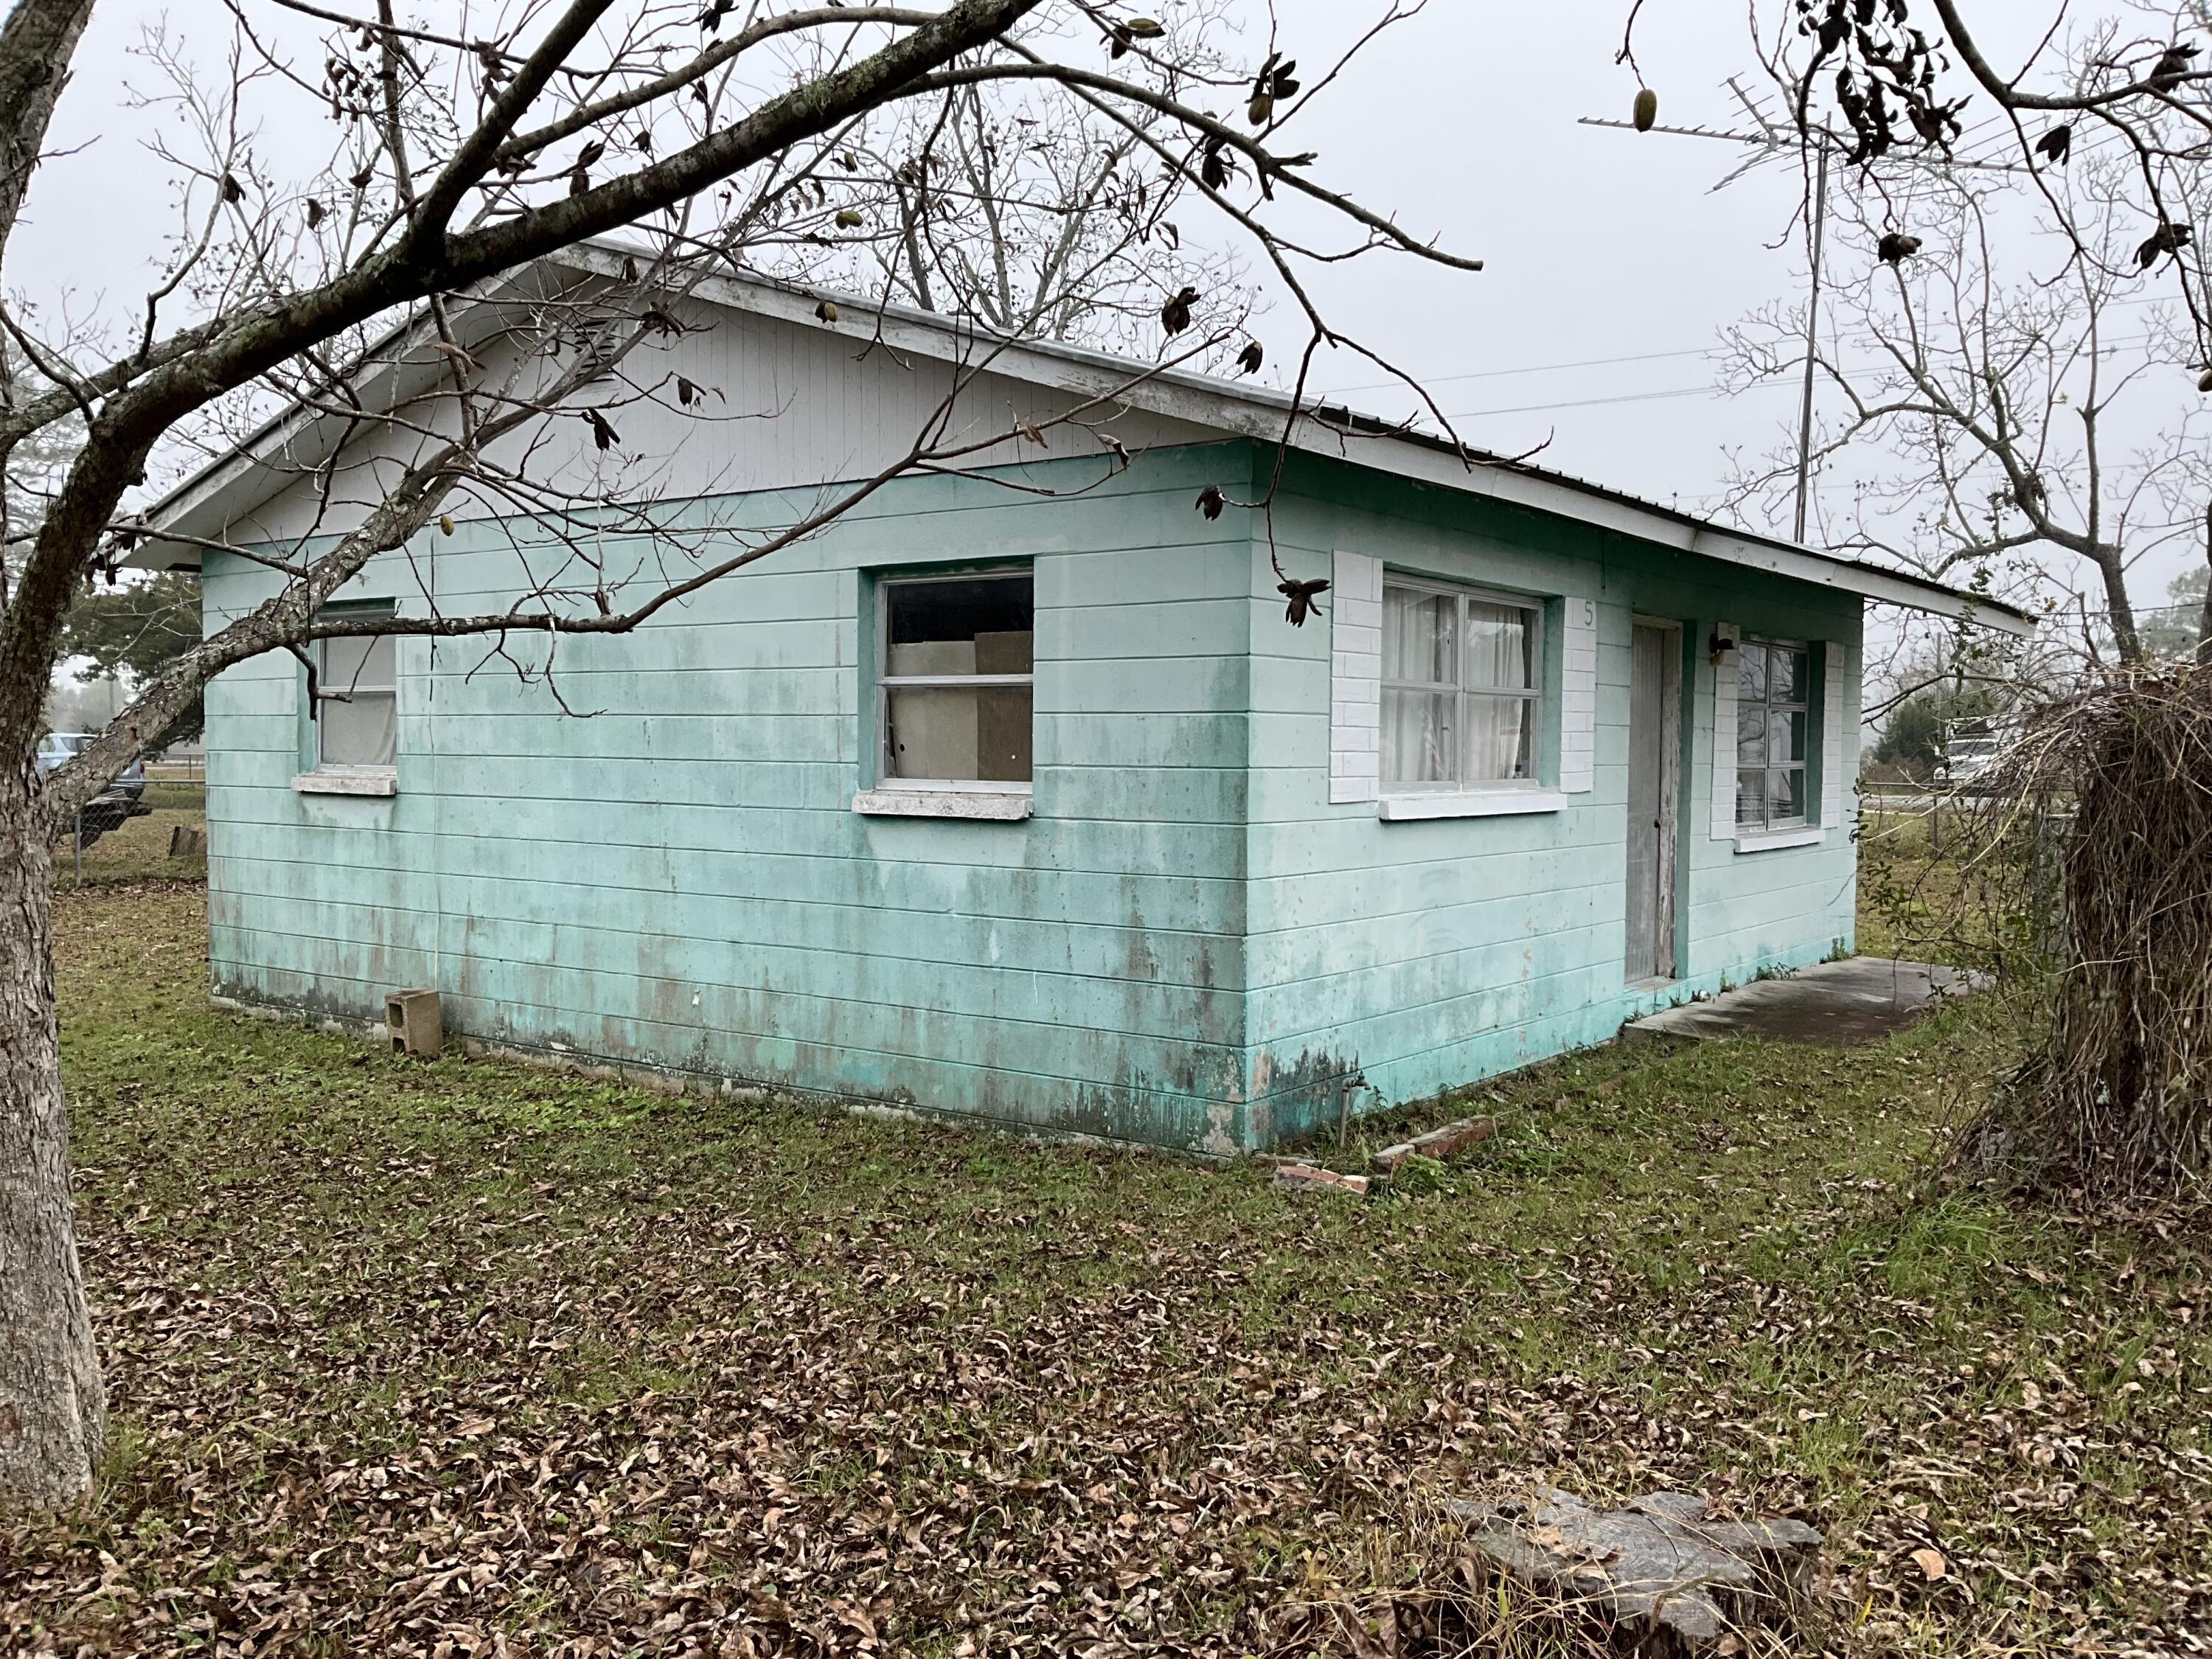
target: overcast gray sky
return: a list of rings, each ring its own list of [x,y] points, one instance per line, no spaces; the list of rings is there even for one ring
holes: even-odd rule
[[[1797,189],[1794,172],[1774,165],[1716,195],[1709,188],[1738,158],[1722,144],[1579,126],[1577,117],[1626,117],[1637,82],[1613,62],[1626,9],[1622,0],[1564,0],[1536,6],[1446,0],[1374,43],[1346,96],[1315,110],[1322,164],[1406,225],[1487,262],[1474,276],[1382,258],[1320,278],[1319,287],[1364,336],[1425,380],[1471,442],[1514,453],[1556,434],[1544,462],[1664,501],[1702,501],[1721,482],[1723,445],[1767,441],[1790,399],[1763,392],[1735,401],[1711,395],[1712,365],[1703,358],[1721,325],[1795,287],[1802,262],[1791,250],[1767,247],[1786,228]],[[1647,0],[1638,52],[1668,121],[1729,119],[1722,80],[1748,61],[1741,8],[1711,0]],[[1295,0],[1284,7],[1286,38],[1307,27],[1340,34],[1357,9],[1337,0]],[[1392,415],[1411,407],[1407,394],[1374,388],[1354,398]],[[1331,387],[1376,382],[1371,368],[1340,361],[1330,369]]]
[[[1771,448],[1794,421],[1794,397],[1784,388],[1729,398],[1711,392],[1716,331],[1759,304],[1796,294],[1803,283],[1802,248],[1785,237],[1799,186],[1792,167],[1772,163],[1717,194],[1710,189],[1741,158],[1721,143],[1578,126],[1579,116],[1626,116],[1636,82],[1613,61],[1628,0],[1432,0],[1425,14],[1386,33],[1308,118],[1298,141],[1321,151],[1316,175],[1488,267],[1471,276],[1381,256],[1318,274],[1315,286],[1334,317],[1426,380],[1470,441],[1509,453],[1552,437],[1547,465],[1692,508],[1711,501],[1725,477],[1727,450]],[[167,112],[129,108],[114,88],[155,78],[125,56],[147,21],[165,15],[214,68],[228,46],[228,19],[216,1],[102,0],[52,135],[59,156],[32,198],[35,216],[10,253],[10,283],[40,302],[135,308],[173,222],[168,179],[145,145]],[[1756,86],[1741,0],[1645,0],[1638,54],[1669,123],[1741,124],[1726,76]],[[1376,11],[1364,0],[1279,0],[1283,40],[1310,70]],[[1322,386],[1382,415],[1410,412],[1408,395],[1378,386],[1372,368],[1340,356],[1323,368]],[[1295,315],[1281,304],[1262,331],[1279,362],[1297,343]],[[1997,30],[2029,21],[2010,3],[1980,7]],[[403,10],[450,20],[459,4],[423,3]],[[319,64],[311,29],[298,34],[311,73]],[[1250,0],[1255,40],[1264,39],[1265,6]]]

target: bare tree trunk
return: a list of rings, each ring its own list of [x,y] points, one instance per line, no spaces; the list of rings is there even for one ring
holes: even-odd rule
[[[2103,580],[2107,602],[2107,616],[2118,660],[2124,665],[2137,665],[2143,660],[2142,647],[2130,595],[2127,591],[2124,571],[2116,556],[2109,560],[2100,558],[2097,562]]]
[[[87,1494],[102,1452],[106,1401],[76,1249],[69,1173],[65,1105],[60,1075],[52,952],[49,849],[39,830],[27,757],[0,780],[0,1512],[62,1506]]]
[[[2199,665],[2212,665],[2212,568],[2209,568],[2207,586],[2200,617],[2200,630],[2195,654]],[[2206,555],[2209,568],[2212,568],[2212,504],[2208,504],[2206,511]]]

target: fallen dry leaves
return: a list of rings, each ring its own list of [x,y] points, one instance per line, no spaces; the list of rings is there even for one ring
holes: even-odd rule
[[[70,899],[61,941],[88,1274],[110,1363],[117,1444],[89,1511],[0,1531],[0,1646],[29,1654],[1125,1654],[1413,1650],[1458,1560],[1425,1496],[1547,1475],[1598,1501],[1671,1485],[1748,1512],[1796,1514],[1830,1530],[1838,1650],[2180,1652],[2212,1641],[2202,1248],[1900,1186],[1926,1139],[1915,1049],[1651,1056],[1603,1097],[1565,1070],[1493,1094],[1508,1128],[1415,1196],[1370,1201],[1276,1193],[1258,1170],[1225,1171],[798,1108],[660,1097],[504,1065],[396,1061],[343,1042],[205,1011],[198,895],[179,888]]]

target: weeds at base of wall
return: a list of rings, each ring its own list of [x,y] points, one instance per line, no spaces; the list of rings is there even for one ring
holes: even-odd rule
[[[638,1088],[673,1098],[712,1097],[737,1104],[763,1104],[781,1099],[878,1121],[951,1125],[971,1132],[1009,1136],[1032,1145],[1080,1146],[1129,1156],[1158,1157],[1227,1171],[1254,1163],[1269,1170],[1313,1164],[1314,1156],[1269,1152],[1223,1154],[1121,1141],[1077,1131],[1042,1132],[979,1116],[927,1110],[902,1103],[755,1083],[702,1073],[601,1060],[558,1047],[539,1048],[456,1034],[448,1038],[447,1053],[474,1063],[512,1064],[610,1085]],[[343,1018],[310,1008],[266,1005],[215,994],[209,1005],[221,1013],[261,1022],[306,1026],[323,1035],[364,1042],[382,1050],[391,1043],[388,1028],[380,1021]],[[1482,1085],[1473,1085],[1424,1102],[1384,1109],[1393,1115],[1442,1109],[1454,1110]],[[1422,1189],[1420,1173],[1401,1182],[1380,1170],[1375,1191],[1388,1194]],[[1420,1158],[1416,1163],[1445,1168],[1433,1159]]]
[[[538,1048],[451,1033],[446,1050],[473,1062],[511,1063],[606,1084],[638,1088],[672,1097],[711,1096],[739,1104],[757,1104],[781,1099],[886,1121],[932,1123],[1006,1136],[1038,1146],[1074,1146],[1127,1155],[1158,1157],[1224,1170],[1255,1163],[1267,1168],[1312,1163],[1315,1157],[1274,1151],[1218,1152],[1124,1140],[1075,1129],[1043,1130],[976,1114],[930,1109],[909,1103],[779,1085],[770,1085],[691,1069],[603,1060],[556,1044]],[[344,1018],[307,1006],[264,1004],[216,993],[208,998],[210,1007],[228,1016],[307,1027],[326,1036],[362,1042],[382,1049],[389,1046],[390,1032],[381,1021]],[[1451,1107],[1496,1078],[1420,1102],[1376,1107],[1373,1115],[1407,1114]],[[1334,1131],[1327,1129],[1285,1144],[1307,1146],[1327,1139],[1336,1145]],[[1352,1121],[1363,1125],[1369,1121],[1364,1114]]]
[[[908,1103],[781,1085],[766,1085],[709,1073],[604,1060],[560,1047],[535,1048],[450,1033],[446,1053],[473,1063],[507,1063],[610,1085],[636,1088],[673,1098],[712,1097],[737,1104],[762,1104],[781,1100],[878,1121],[927,1123],[1009,1137],[1038,1146],[1076,1146],[1135,1157],[1161,1157],[1222,1169],[1246,1162],[1245,1154],[1220,1155],[1116,1139],[1076,1130],[1040,1130],[975,1114],[929,1109]],[[381,1021],[343,1018],[307,1007],[261,1004],[218,994],[209,996],[209,1006],[220,1013],[262,1022],[304,1026],[323,1035],[362,1042],[382,1050],[390,1045],[390,1032]]]

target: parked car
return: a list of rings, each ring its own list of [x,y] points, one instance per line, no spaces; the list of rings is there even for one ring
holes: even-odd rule
[[[1936,781],[1952,789],[1970,792],[1986,787],[1989,778],[2002,760],[2015,733],[2008,723],[1996,717],[1966,717],[1948,725],[1936,769]]]
[[[145,815],[152,810],[143,802],[147,781],[142,763],[135,761],[83,809],[81,816],[82,842],[88,846],[103,834],[119,827],[131,817]],[[41,775],[55,770],[91,744],[96,735],[89,732],[52,732],[41,740],[37,754],[37,768]],[[73,823],[70,834],[77,833]]]

